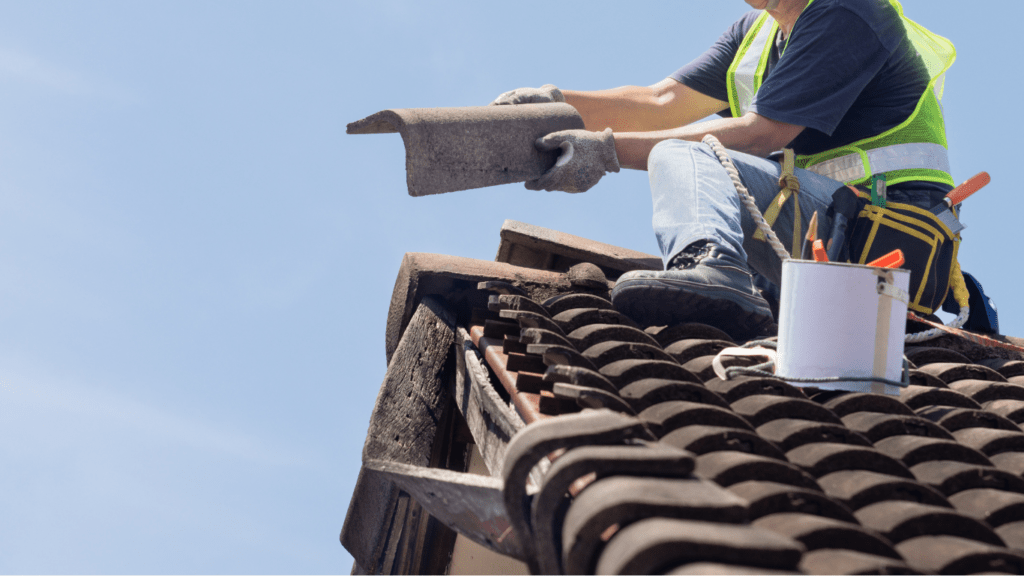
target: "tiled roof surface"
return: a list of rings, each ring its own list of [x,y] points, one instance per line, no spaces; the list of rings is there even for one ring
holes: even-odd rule
[[[912,383],[899,397],[798,388],[776,378],[748,375],[722,381],[710,366],[717,352],[736,343],[715,327],[697,324],[662,327],[640,326],[614,309],[607,296],[615,276],[644,259],[632,253],[633,264],[605,255],[600,267],[608,282],[593,281],[595,265],[583,264],[561,275],[496,263],[491,278],[484,267],[472,275],[446,269],[441,276],[454,278],[460,322],[490,368],[491,381],[528,424],[508,442],[500,472],[509,518],[533,570],[546,573],[1024,573],[1024,361],[1011,350],[984,347],[949,336],[906,349]],[[418,287],[399,278],[404,303],[396,301],[392,307],[409,315]],[[553,462],[542,477],[534,467],[544,460]],[[730,358],[725,365],[746,365],[750,359]],[[558,259],[530,253],[534,263]],[[505,246],[498,257],[517,252]]]
[[[907,349],[914,368],[913,384],[900,397],[796,388],[781,380],[761,377],[717,378],[709,368],[715,353],[733,342],[713,327],[692,324],[663,329],[638,326],[597,295],[563,295],[538,302],[508,286],[494,286],[488,304],[493,317],[473,333],[484,348],[500,341],[507,363],[490,362],[497,372],[523,367],[509,382],[526,376],[531,392],[508,388],[538,405],[537,426],[611,414],[597,411],[548,418],[544,416],[579,410],[561,384],[600,390],[585,405],[613,410],[643,423],[652,437],[631,439],[633,451],[670,446],[693,458],[692,470],[664,470],[656,480],[650,471],[630,473],[627,466],[586,486],[561,513],[544,515],[543,535],[556,539],[558,555],[539,565],[572,573],[600,571],[670,571],[701,561],[700,571],[717,573],[770,570],[851,573],[1024,571],[1024,430],[1024,379],[1019,362],[957,343]]]

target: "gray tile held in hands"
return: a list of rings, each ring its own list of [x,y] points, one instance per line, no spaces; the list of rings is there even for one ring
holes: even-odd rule
[[[408,193],[412,196],[422,196],[526,181],[538,178],[555,163],[558,151],[542,153],[535,148],[534,141],[555,131],[585,128],[582,119],[573,107],[562,103],[511,106],[492,106],[449,108],[394,109],[382,111],[347,125],[347,134],[400,133],[405,146]]]

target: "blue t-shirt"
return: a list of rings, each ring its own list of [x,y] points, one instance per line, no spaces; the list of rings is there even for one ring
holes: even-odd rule
[[[780,31],[775,41],[762,84],[755,96],[750,110],[769,119],[807,127],[790,145],[799,154],[815,154],[880,134],[904,122],[914,110],[930,79],[924,64],[907,36],[902,20],[887,0],[815,0],[799,17],[787,42]],[[694,90],[723,101],[728,101],[726,79],[728,70],[744,38],[762,11],[751,11],[733,24],[707,52],[669,76]],[[927,182],[915,182],[892,187],[897,193],[897,199],[929,207],[940,200],[951,187]],[[719,115],[730,117],[731,113],[727,107]]]

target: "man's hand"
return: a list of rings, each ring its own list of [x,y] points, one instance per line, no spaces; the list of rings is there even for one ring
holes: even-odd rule
[[[538,179],[526,182],[525,188],[532,190],[560,191],[574,193],[585,192],[595,185],[606,172],[619,172],[620,168],[615,149],[615,143],[611,127],[601,132],[593,132],[585,130],[568,130],[551,133],[536,141],[535,146],[542,151],[551,151],[560,147],[562,151],[555,165]]]
[[[556,86],[550,84],[546,84],[539,88],[521,88],[506,92],[498,96],[490,105],[505,105],[528,104],[547,103],[566,102],[562,93]]]

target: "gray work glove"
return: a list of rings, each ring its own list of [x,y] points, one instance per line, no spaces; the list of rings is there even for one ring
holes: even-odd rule
[[[554,166],[539,178],[525,183],[526,189],[579,193],[587,191],[597,183],[606,172],[619,172],[620,166],[617,157],[612,129],[608,128],[600,133],[580,129],[555,132],[538,139],[535,143],[536,148],[542,151],[551,151],[561,147],[562,151]]]
[[[506,105],[566,102],[562,93],[556,86],[550,84],[546,84],[539,88],[520,88],[506,92],[498,96],[490,105]]]

